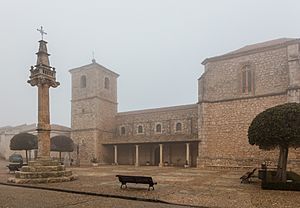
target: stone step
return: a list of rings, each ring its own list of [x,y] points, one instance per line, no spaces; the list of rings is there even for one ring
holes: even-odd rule
[[[28,172],[18,171],[15,173],[15,177],[19,179],[29,179],[46,178],[54,178],[63,177],[67,177],[72,175],[72,171],[71,170],[68,170],[64,171],[59,171],[41,172]]]
[[[61,164],[57,161],[55,160],[36,160],[34,161],[30,161],[28,162],[28,166],[57,166]]]
[[[46,178],[42,178],[26,179],[14,178],[10,178],[9,177],[8,182],[20,184],[28,184],[45,183],[56,183],[72,181],[78,179],[78,176],[76,175],[69,175],[71,176],[58,177]]]
[[[44,172],[59,171],[63,171],[65,170],[65,166],[63,165],[59,165],[55,166],[23,166],[21,169],[22,172]]]

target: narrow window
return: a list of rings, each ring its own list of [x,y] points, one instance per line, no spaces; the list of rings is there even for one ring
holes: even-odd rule
[[[121,135],[125,135],[126,131],[125,132],[125,127],[121,127]]]
[[[143,127],[144,126],[140,125],[138,127],[138,133],[143,133]]]
[[[176,122],[176,131],[178,132],[182,131],[182,123],[178,122],[177,124]]]
[[[105,77],[104,85],[105,89],[109,89],[110,85],[110,81],[109,78]]]
[[[242,93],[251,93],[253,90],[253,72],[250,68],[249,66],[245,66],[242,71]]]
[[[156,131],[157,133],[161,133],[162,129],[162,128],[161,124],[157,124],[156,127]]]
[[[82,77],[81,75],[80,84],[81,89],[82,88],[86,88],[86,77],[84,74]]]
[[[243,71],[242,74],[242,92],[245,93],[246,93],[246,82],[247,76],[246,71]]]
[[[249,70],[247,72],[247,83],[248,81],[247,86],[248,84],[247,88],[248,86],[248,92],[252,92],[252,72],[253,71]]]

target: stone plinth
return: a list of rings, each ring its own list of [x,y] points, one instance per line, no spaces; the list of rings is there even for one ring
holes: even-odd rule
[[[40,160],[33,161],[29,161],[29,162],[28,166],[22,166],[21,171],[17,171],[14,178],[9,178],[8,181],[9,182],[21,184],[30,183],[48,183],[65,182],[75,180],[77,179],[77,176],[72,174],[72,171],[68,170],[66,170],[64,165],[62,165],[57,161],[51,160],[44,160],[40,159]]]

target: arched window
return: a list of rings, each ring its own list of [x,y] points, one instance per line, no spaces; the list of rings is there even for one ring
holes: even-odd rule
[[[126,132],[125,127],[121,127],[121,135],[125,135]]]
[[[253,77],[253,69],[252,71],[250,65],[247,65],[242,68],[242,81],[241,79],[242,85],[241,83],[242,87],[242,93],[246,93],[247,94],[253,92],[254,87],[253,84],[254,86]]]
[[[140,125],[138,127],[138,131],[139,135],[141,133],[143,133],[143,127],[144,126]]]
[[[182,123],[178,122],[177,124],[176,122],[176,131],[178,132],[182,131]]]
[[[105,77],[104,83],[104,87],[105,89],[109,89],[110,85],[110,81],[108,77]]]
[[[161,124],[157,124],[156,127],[156,131],[157,133],[161,133],[162,129],[162,128]]]
[[[81,75],[80,84],[81,89],[82,88],[86,88],[86,77],[84,74],[82,77]]]

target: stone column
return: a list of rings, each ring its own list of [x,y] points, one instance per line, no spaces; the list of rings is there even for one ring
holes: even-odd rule
[[[38,136],[38,158],[43,159],[50,159],[50,133],[51,129],[50,124],[49,100],[49,86],[46,84],[39,84],[38,87],[38,122],[37,126]]]
[[[117,152],[117,145],[114,145],[114,164],[117,165],[118,165]]]
[[[139,145],[135,145],[136,154],[135,155],[136,157],[135,162],[135,166],[138,167],[139,165]]]
[[[163,144],[159,144],[160,150],[160,160],[159,167],[163,167]]]
[[[186,164],[184,165],[190,166],[190,143],[186,143]]]

